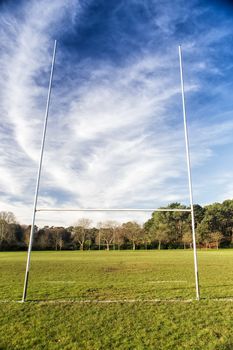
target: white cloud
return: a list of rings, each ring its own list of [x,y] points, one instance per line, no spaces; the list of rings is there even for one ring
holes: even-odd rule
[[[53,91],[39,201],[39,206],[50,207],[156,207],[172,201],[188,202],[187,177],[186,169],[177,53],[172,43],[171,51],[158,54],[152,52],[140,53],[119,67],[106,63],[94,65],[90,60],[78,62],[71,59],[73,76],[63,81],[64,73],[58,70],[62,68],[63,53],[58,42],[58,60]],[[52,39],[56,30],[72,31],[72,25],[81,19],[83,9],[77,1],[58,1],[50,3],[43,1],[33,1],[25,5],[21,18],[6,12],[2,13],[3,24],[0,33],[0,37],[3,47],[0,53],[0,73],[3,78],[1,82],[0,107],[2,126],[0,144],[3,151],[0,162],[0,190],[3,194],[0,204],[3,210],[10,209],[18,216],[20,221],[29,223],[41,137],[49,71],[52,49]],[[220,124],[216,119],[212,125],[199,121],[189,123],[191,131],[192,166],[196,167],[202,164],[213,155],[214,148],[230,141],[229,136],[233,128],[233,124],[227,120]],[[38,223],[58,223],[71,224],[79,214],[50,214],[38,214]],[[186,93],[194,93],[202,89],[202,80],[194,75],[186,86]],[[156,22],[167,33],[173,32],[176,16],[171,27],[167,18],[161,16]],[[92,214],[95,220],[110,217],[126,220],[136,215],[104,214]],[[202,60],[197,60],[195,69],[206,67]],[[81,81],[79,75],[82,70],[86,72],[85,81]],[[68,28],[59,25],[64,22],[69,23]],[[145,218],[144,214],[137,215],[139,219]]]

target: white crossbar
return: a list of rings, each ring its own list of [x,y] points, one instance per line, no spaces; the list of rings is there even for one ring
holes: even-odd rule
[[[64,212],[68,211],[73,212],[71,211],[84,212],[133,212],[155,212],[153,211],[160,212],[191,212],[191,209],[181,209],[175,208],[173,209],[169,208],[147,209],[137,208],[139,209],[133,208],[38,208],[40,209],[36,209],[36,211],[45,212],[51,212],[51,211],[55,212],[59,212],[63,211]]]

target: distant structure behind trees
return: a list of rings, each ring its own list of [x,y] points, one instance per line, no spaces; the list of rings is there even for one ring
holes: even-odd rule
[[[192,248],[191,218],[189,212],[154,212],[149,220],[142,225],[134,221],[127,222],[122,224],[114,221],[107,221],[98,223],[94,228],[91,220],[86,218],[79,219],[73,226],[65,227],[46,226],[42,228],[35,227],[35,237],[33,245],[33,249],[42,250],[93,250],[104,249],[108,250],[121,249],[185,249]],[[197,242],[199,248],[206,248],[233,247],[233,200],[226,200],[222,203],[216,203],[202,207],[199,205],[194,205],[195,218]],[[18,224],[16,219],[13,213],[2,211],[0,214],[0,250],[26,250],[29,242],[30,226]],[[165,208],[176,208],[185,209],[187,207],[179,203],[173,203]]]

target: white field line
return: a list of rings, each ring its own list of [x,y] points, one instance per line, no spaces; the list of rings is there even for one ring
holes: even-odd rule
[[[58,283],[64,284],[62,283],[67,284],[74,284],[79,282],[77,281],[67,281],[59,280],[55,281],[49,280],[51,281],[39,281],[35,283],[43,284],[41,283],[46,284],[60,284]]]
[[[61,303],[67,304],[65,303],[70,304],[74,303],[79,304],[100,304],[121,303],[189,303],[198,301],[195,299],[123,299],[101,300],[96,299],[98,300],[93,299],[93,300],[89,299],[81,300],[70,299],[70,300],[59,299],[57,300],[32,300],[26,301],[26,303],[45,304],[63,304]],[[208,302],[208,301],[233,302],[233,298],[207,298],[205,299],[201,299],[201,301]],[[10,300],[0,300],[0,303],[22,303],[22,301]]]
[[[78,281],[74,281],[56,280],[49,280],[45,281],[38,281],[34,283],[45,284],[60,284],[58,283],[64,284],[62,283],[73,284],[78,283]],[[168,283],[187,283],[187,280],[158,280],[154,281],[146,281],[142,284],[146,283],[145,284]],[[89,283],[89,281],[85,282],[81,282],[84,283]]]
[[[147,281],[146,283],[150,284],[159,283],[187,283],[187,281],[185,280],[159,280],[155,281]]]
[[[84,303],[93,304],[98,303],[102,304],[117,303],[150,303],[169,302],[177,302],[188,303],[194,301],[194,299],[181,300],[177,299],[126,299],[98,300],[91,300],[86,299],[88,300],[72,300],[68,301],[64,300],[55,300],[47,301],[50,303],[57,303],[55,302],[62,303],[67,303],[65,302],[72,303],[78,303],[82,304]],[[45,300],[44,303],[47,303]]]
[[[167,302],[176,303],[174,302],[188,303],[196,300],[194,299],[115,299],[107,300],[89,299],[79,300],[73,299],[67,300],[63,299],[60,299],[56,300],[29,300],[25,302],[30,303],[39,303],[48,304],[71,303],[86,304],[84,303],[90,304],[101,303],[99,304],[120,303],[152,303]],[[22,303],[22,301],[10,300],[0,300],[0,303]]]
[[[142,284],[156,284],[171,283],[187,283],[187,281],[183,280],[159,280],[155,281],[146,281]],[[59,280],[55,281],[49,280],[51,281],[38,281],[34,283],[43,284],[74,284],[79,282],[77,281],[67,281]],[[81,282],[84,283],[89,283],[89,281],[85,282]]]
[[[43,284],[64,284],[62,283],[73,284],[78,283],[78,281],[37,281],[34,283]],[[176,280],[172,281],[147,281],[142,284],[150,284],[167,283],[187,283],[187,281],[183,281]],[[81,282],[84,283],[89,283],[89,281],[85,281],[87,282]]]

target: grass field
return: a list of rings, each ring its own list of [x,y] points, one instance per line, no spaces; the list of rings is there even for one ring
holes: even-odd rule
[[[5,302],[0,302],[0,349],[199,349],[233,349],[233,301],[228,300],[233,297],[233,250],[205,251],[198,251],[201,292],[201,302],[189,300],[195,298],[195,288],[193,266],[193,255],[191,251],[176,250],[176,251],[107,251],[33,252],[31,266],[28,295],[28,302],[23,304],[14,302],[21,299],[22,294],[26,256],[25,252],[0,253],[0,299]],[[95,302],[113,300],[113,303]],[[91,303],[79,303],[88,300],[94,301]],[[158,298],[161,302],[149,302]]]

